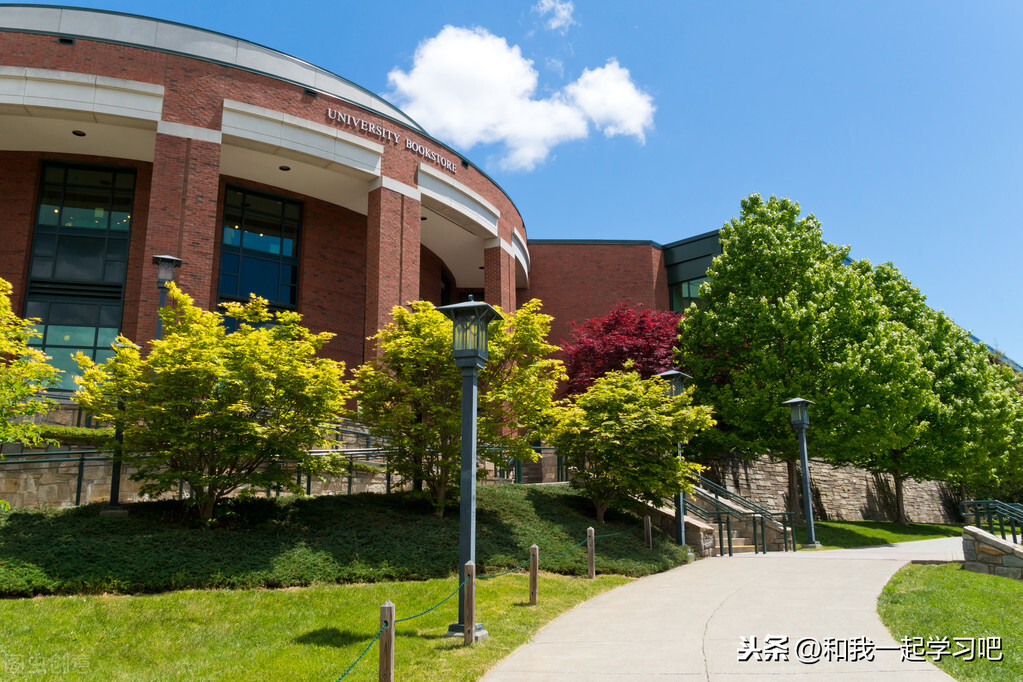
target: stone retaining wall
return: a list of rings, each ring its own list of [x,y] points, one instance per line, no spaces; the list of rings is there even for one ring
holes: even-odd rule
[[[816,520],[868,520],[883,521],[895,519],[895,501],[894,484],[890,476],[874,474],[852,466],[839,466],[811,459],[810,464],[811,492]],[[768,457],[746,458],[739,455],[724,455],[703,464],[710,465],[704,476],[772,511],[788,509],[788,480],[786,463],[771,461]],[[954,498],[942,484],[934,481],[917,481],[907,480],[904,485],[905,508],[910,521],[925,523],[953,523],[959,520]]]
[[[3,444],[2,453],[8,458],[0,464],[0,497],[14,507],[67,507],[109,500],[112,466],[108,453],[91,453],[93,447],[27,448],[17,443]],[[345,432],[336,433],[335,446],[344,449],[377,446],[364,427],[355,423],[345,423]],[[355,471],[351,483],[351,493],[373,492],[384,493],[387,488],[386,474]],[[348,494],[349,490],[348,476],[326,478],[312,476],[308,488],[312,495]],[[141,484],[130,479],[136,469],[123,467],[120,488],[120,501],[131,502],[153,499],[138,492]],[[76,426],[80,422],[75,405],[66,404],[46,414],[45,422]],[[66,462],[39,461],[64,457],[72,458]],[[161,496],[165,498],[177,497],[178,490]],[[304,490],[308,487],[303,473],[300,484]],[[185,483],[181,494],[189,496],[189,488]],[[265,495],[265,490],[257,490],[254,494]],[[35,454],[40,452],[53,453],[45,455]]]
[[[1023,581],[1023,546],[993,535],[973,526],[966,526],[963,531],[964,568],[971,571],[1001,576]]]

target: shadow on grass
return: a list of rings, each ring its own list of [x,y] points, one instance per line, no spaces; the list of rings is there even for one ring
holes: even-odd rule
[[[919,539],[939,537],[956,537],[962,534],[961,528],[949,525],[929,524],[913,524],[902,526],[892,522],[863,521],[859,522],[830,522],[815,523],[815,538],[823,545],[844,548],[882,546]],[[796,538],[805,537],[806,530],[805,526],[796,526]]]
[[[292,640],[297,644],[342,648],[362,642],[366,642],[373,637],[373,633],[358,633],[347,630],[343,631],[336,628],[322,628],[300,635]]]

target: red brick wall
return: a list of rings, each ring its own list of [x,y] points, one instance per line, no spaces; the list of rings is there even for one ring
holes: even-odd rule
[[[442,279],[443,263],[439,257],[426,247],[421,247],[420,254],[420,289],[419,298],[430,302],[437,306],[442,305]]]
[[[19,315],[23,313],[23,304],[26,285],[41,168],[40,155],[15,152],[0,152],[0,195],[3,199],[3,208],[0,212],[0,276],[12,284],[12,310]]]
[[[149,208],[150,227],[147,231],[141,265],[143,282],[137,312],[137,340],[155,337],[156,313],[159,307],[159,289],[144,284],[156,281],[157,267],[152,261],[154,255],[170,255],[183,259],[173,281],[199,304],[212,300],[215,279],[212,267],[217,234],[215,227],[218,213],[220,148],[219,144],[161,134],[156,134],[156,140]],[[126,320],[131,312],[126,310]]]
[[[659,309],[668,309],[668,295],[661,249],[651,245],[611,244],[531,244],[529,248],[532,261],[529,297],[542,299],[544,312],[554,316],[550,338],[551,342],[558,345],[571,337],[571,323],[605,315],[614,304],[629,298],[632,303]]]
[[[414,187],[420,162],[440,168],[405,146],[408,139],[430,148],[455,163],[456,171],[441,170],[494,205],[500,214],[499,236],[509,242],[514,229],[524,238],[522,217],[504,192],[475,167],[462,168],[458,154],[398,123],[326,95],[309,97],[302,86],[199,59],[79,38],[74,45],[60,45],[55,36],[0,31],[0,54],[5,65],[94,74],[163,85],[165,91],[162,120],[216,130],[221,127],[223,98],[233,99],[329,125],[383,144],[382,174]],[[154,333],[159,291],[145,283],[156,281],[152,255],[165,252],[185,260],[175,279],[199,302],[215,302],[216,278],[217,213],[219,206],[219,144],[158,134],[151,178],[145,177],[146,193],[137,193],[136,218],[149,212],[151,227],[136,219],[125,307],[124,329],[140,342]],[[342,238],[344,252],[363,255],[361,289],[352,295],[352,281],[343,279],[344,302],[324,307],[322,291],[308,289],[322,317],[347,307],[360,332],[346,328],[327,353],[351,358],[353,339],[372,334],[389,319],[390,307],[421,297],[420,203],[388,190],[386,196],[370,199],[368,243],[357,246],[346,236]],[[0,225],[10,237],[0,255],[0,267],[23,280],[29,235],[21,225],[30,224],[37,194],[38,170],[10,166],[0,173],[5,197],[15,197]],[[326,109],[338,109],[403,135],[397,142],[332,122]],[[499,258],[498,279],[487,284],[505,306],[515,305],[514,266],[505,254]],[[332,219],[342,232],[361,230],[363,240],[367,238],[366,220],[339,212]],[[328,243],[337,236],[333,230],[321,239],[311,227],[306,244]],[[299,308],[307,304],[305,276],[319,270],[303,268]],[[343,268],[355,275],[350,264]]]

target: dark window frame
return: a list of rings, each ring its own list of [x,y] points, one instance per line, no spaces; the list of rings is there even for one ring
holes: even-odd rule
[[[130,248],[132,218],[134,214],[138,173],[135,167],[44,159],[41,165],[23,313],[26,317],[41,318],[38,328],[45,336],[33,340],[33,345],[52,357],[50,363],[65,370],[58,390],[74,390],[73,374],[78,367],[69,356],[79,349],[98,362],[111,355],[110,345],[121,330]],[[109,175],[109,182],[73,182],[72,173],[85,177],[91,174]],[[68,195],[99,197],[94,205],[72,206]],[[94,221],[103,220],[106,225],[70,224],[91,212]],[[48,220],[50,207],[57,213],[57,220]],[[81,256],[91,250],[93,254],[92,263]]]
[[[251,189],[240,185],[228,184],[225,188],[222,203],[222,217],[220,223],[220,253],[217,271],[217,302],[237,301],[248,302],[250,293],[255,293],[268,300],[270,308],[274,310],[297,310],[299,297],[299,276],[302,223],[305,203],[294,198]],[[276,251],[247,247],[249,214],[247,210],[253,208],[247,200],[250,196],[262,200],[280,203],[279,222],[275,225],[281,237]],[[261,265],[276,267],[277,275],[274,296],[269,296],[266,290],[251,292],[245,290],[246,266],[252,276],[252,269]],[[240,205],[236,207],[232,206],[230,200],[232,192],[241,194]],[[228,229],[238,229],[236,243],[228,243]],[[231,213],[232,208],[238,209],[238,221],[234,228],[229,227],[235,222]],[[286,255],[286,249],[290,233],[291,255]],[[295,209],[293,217],[288,216],[288,207]],[[280,296],[283,290],[288,290],[288,297]],[[254,218],[266,220],[267,215]]]

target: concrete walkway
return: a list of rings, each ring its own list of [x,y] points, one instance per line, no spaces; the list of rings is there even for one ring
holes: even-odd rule
[[[484,682],[525,682],[543,680],[628,680],[665,679],[721,681],[770,680],[792,677],[846,680],[952,680],[929,662],[903,662],[898,645],[881,623],[876,612],[876,598],[893,574],[910,561],[962,561],[962,539],[948,538],[870,548],[711,558],[630,583],[594,598],[557,618],[490,672]],[[822,654],[814,665],[798,661],[797,642],[810,637],[824,646],[827,638],[835,639],[842,652],[853,638],[896,650],[875,650],[872,660],[827,660]],[[763,651],[768,636],[787,636],[788,660],[738,660],[745,636]],[[814,643],[807,642],[802,657],[813,658]],[[928,632],[910,634],[927,638]]]

